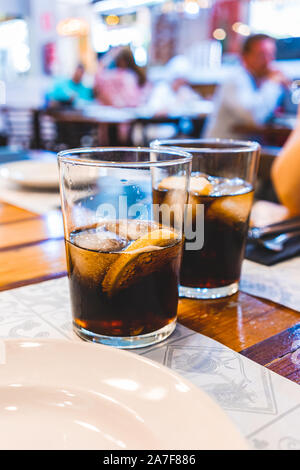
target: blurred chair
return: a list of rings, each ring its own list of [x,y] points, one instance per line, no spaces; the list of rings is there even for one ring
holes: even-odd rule
[[[8,137],[8,145],[17,146],[23,148],[34,148],[34,110],[27,108],[15,108],[5,107],[2,111],[3,115],[5,128],[5,132]]]
[[[188,50],[186,55],[189,61],[192,72],[200,77],[203,75],[203,71],[207,71],[210,76],[210,71],[214,71],[222,66],[222,47],[220,42],[215,40],[202,40],[192,45]],[[192,84],[193,89],[199,93],[204,98],[211,99],[214,94],[218,85],[215,81],[211,81],[209,77],[206,82],[204,79],[203,82],[195,83]]]
[[[36,137],[35,141],[38,148],[52,151],[56,150],[57,137],[57,133],[55,121],[52,116],[49,115],[45,112],[41,110],[36,110],[34,119],[35,125],[35,133]]]
[[[255,193],[255,198],[259,200],[265,200],[271,202],[279,202],[272,183],[271,178],[271,171],[272,165],[275,159],[279,153],[282,147],[274,146],[262,146],[261,150],[261,154],[258,172],[257,185]]]
[[[62,149],[84,146],[96,145],[95,137],[97,133],[95,129],[98,125],[78,121],[71,116],[69,119],[44,110],[24,108],[13,108],[7,107],[2,109],[5,129],[5,134],[7,137],[6,145],[17,147],[21,149],[41,149],[53,151],[58,151]]]
[[[56,111],[48,110],[37,110],[35,117],[35,133],[37,137],[36,140],[40,148],[52,151],[59,151],[67,148],[71,148],[96,145],[97,128],[96,124],[86,122],[73,112]]]

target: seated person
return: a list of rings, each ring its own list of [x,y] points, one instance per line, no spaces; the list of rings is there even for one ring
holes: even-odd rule
[[[147,109],[155,116],[173,115],[184,114],[190,114],[193,108],[193,106],[197,101],[201,101],[201,98],[199,94],[195,92],[189,84],[185,76],[178,75],[177,77],[173,76],[168,82],[160,82],[155,86],[147,104]]]
[[[274,188],[281,203],[288,208],[291,214],[300,215],[300,109],[299,107],[296,125],[272,166],[271,176]]]
[[[242,63],[240,67],[234,71],[233,75],[221,85],[216,95],[214,112],[208,121],[205,131],[205,137],[226,138],[243,138],[244,134],[241,127],[252,129],[264,124],[271,118],[284,96],[285,88],[289,87],[289,80],[278,70],[274,68],[273,63],[276,53],[276,44],[274,39],[264,34],[257,34],[247,38],[243,46],[242,53]]]
[[[105,55],[104,59],[100,60],[95,80],[95,84],[94,91],[97,98],[102,105],[118,107],[118,108],[129,107],[136,107],[144,104],[148,96],[151,86],[148,81],[144,69],[136,65],[133,54],[129,48],[116,48]]]
[[[183,56],[174,56],[164,67],[165,71],[165,79],[158,81],[153,88],[146,105],[146,109],[150,115],[158,116],[177,115],[191,115],[195,110],[195,106],[198,102],[203,101],[202,97],[194,91],[189,82],[189,77],[191,70],[191,66],[188,60]]]
[[[88,101],[93,98],[93,94],[91,89],[85,86],[82,82],[84,76],[85,70],[84,66],[82,64],[78,64],[74,72],[72,77],[69,79],[60,79],[54,84],[53,88],[47,95],[48,107],[57,107],[63,105],[71,106],[75,106],[82,101]]]
[[[167,79],[160,81],[154,85],[148,100],[143,110],[143,114],[148,117],[161,118],[170,116],[177,117],[183,116],[185,119],[177,124],[173,123],[151,124],[147,126],[147,140],[152,140],[156,138],[170,138],[175,137],[178,132],[186,133],[192,129],[193,125],[189,120],[189,117],[197,113],[197,103],[202,102],[203,98],[196,92],[192,88],[189,83],[189,76],[190,68],[184,59],[179,61],[171,61],[166,67],[166,75]]]

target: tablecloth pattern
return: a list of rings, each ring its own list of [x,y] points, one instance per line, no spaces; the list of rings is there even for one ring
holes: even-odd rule
[[[133,351],[133,354],[139,354],[165,365],[192,382],[210,395],[232,419],[254,449],[300,449],[300,386],[257,364],[218,342],[177,324],[175,332],[165,341],[157,345]],[[0,293],[0,338],[54,338],[70,341],[81,341],[73,332],[67,278],[61,278]]]

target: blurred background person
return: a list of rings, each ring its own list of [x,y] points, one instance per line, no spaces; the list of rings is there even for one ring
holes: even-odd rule
[[[214,112],[207,124],[205,132],[205,137],[234,138],[244,138],[244,128],[250,130],[266,123],[274,114],[284,97],[285,90],[289,87],[290,83],[283,73],[272,66],[276,56],[276,44],[274,39],[264,34],[255,34],[247,38],[243,45],[241,57],[241,65],[220,88],[216,95]]]
[[[145,69],[136,65],[134,57],[129,47],[119,47],[110,50],[99,62],[95,78],[94,93],[96,98],[101,105],[119,108],[135,108],[145,104],[151,91],[152,86],[147,78]],[[118,126],[118,141],[124,145],[130,144],[130,125],[126,123],[120,123]],[[107,126],[102,125],[99,131],[99,139],[102,143],[107,144],[109,139]]]
[[[83,101],[89,101],[93,99],[93,93],[92,89],[88,87],[83,84],[83,80],[85,72],[85,68],[82,64],[78,64],[71,78],[59,79],[55,82],[53,87],[47,95],[46,99],[47,101],[48,107],[75,106],[79,104]]]
[[[298,108],[298,113],[295,127],[289,137],[273,164],[271,174],[274,188],[281,203],[288,208],[291,214],[300,214],[300,108]]]
[[[157,138],[170,138],[175,136],[178,132],[184,134],[187,128],[189,131],[193,125],[188,117],[197,113],[197,103],[204,101],[199,93],[195,92],[191,86],[189,81],[190,67],[188,60],[182,56],[178,56],[171,59],[166,66],[165,79],[159,80],[153,87],[148,100],[143,110],[143,114],[156,118],[164,118],[180,116],[185,117],[177,123],[170,123],[152,124],[148,125],[146,130],[147,140],[151,140]]]
[[[167,79],[159,81],[153,88],[147,104],[148,111],[157,116],[177,115],[181,113],[184,115],[185,113],[190,114],[194,106],[197,102],[202,101],[201,95],[194,91],[189,82],[190,66],[188,61],[184,57],[178,56],[169,61],[169,62],[166,66],[166,75]]]
[[[135,107],[143,105],[147,100],[151,89],[151,85],[148,81],[144,68],[137,66],[130,48],[117,48],[106,54],[105,58],[99,61],[98,69],[96,75],[94,88],[96,97],[102,105],[112,106],[121,108],[124,107]]]

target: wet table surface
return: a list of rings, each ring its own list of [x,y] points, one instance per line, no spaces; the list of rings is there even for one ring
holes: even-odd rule
[[[178,318],[179,322],[187,327],[210,337],[238,352],[295,382],[300,383],[300,366],[295,365],[291,359],[291,355],[295,353],[295,344],[299,344],[300,355],[300,332],[299,313],[270,301],[254,297],[240,292],[226,299],[210,300],[181,299],[179,303]],[[64,246],[62,217],[60,211],[54,211],[42,216],[0,201],[0,290],[2,291],[51,279],[66,276],[66,266]]]

